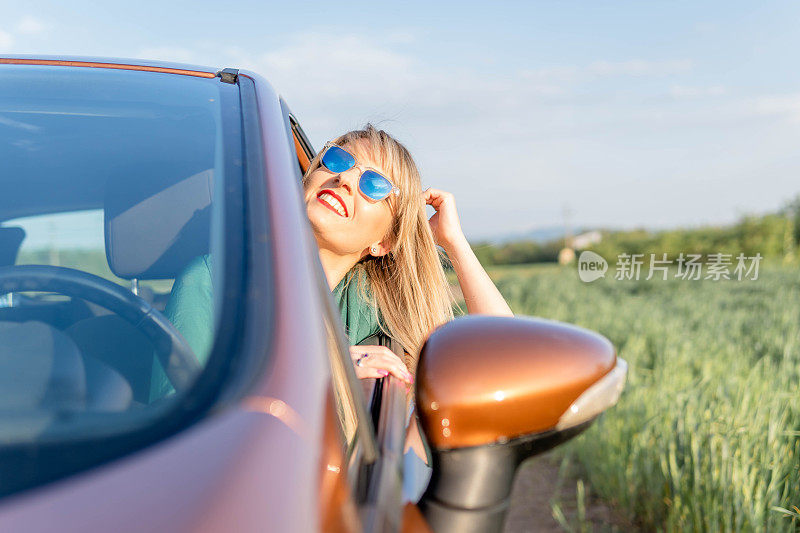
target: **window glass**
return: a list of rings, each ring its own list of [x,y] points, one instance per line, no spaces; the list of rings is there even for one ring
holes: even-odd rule
[[[66,432],[87,431],[168,403],[188,389],[208,359],[215,333],[215,299],[222,290],[221,251],[224,246],[222,182],[235,178],[224,174],[227,159],[241,154],[230,154],[221,133],[223,116],[234,111],[223,106],[224,91],[237,91],[233,85],[191,76],[93,68],[3,65],[0,69],[0,304],[0,436],[6,442],[51,438]]]

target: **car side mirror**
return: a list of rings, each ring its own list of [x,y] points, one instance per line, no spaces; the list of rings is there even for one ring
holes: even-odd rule
[[[432,448],[432,478],[419,504],[434,531],[501,531],[515,474],[522,461],[560,444],[583,431],[604,411],[616,402],[623,387],[627,368],[625,361],[617,358],[612,344],[603,336],[576,326],[537,318],[469,315],[440,326],[428,338],[421,351],[417,371],[416,406],[421,425]]]

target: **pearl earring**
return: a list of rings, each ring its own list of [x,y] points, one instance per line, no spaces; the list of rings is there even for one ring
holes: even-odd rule
[[[373,254],[377,253],[377,248],[373,246],[371,249],[371,251]]]

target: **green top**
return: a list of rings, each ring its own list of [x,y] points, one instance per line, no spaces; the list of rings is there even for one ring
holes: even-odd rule
[[[207,254],[196,258],[188,264],[174,281],[169,299],[165,308],[165,315],[181,334],[190,346],[201,365],[205,364],[210,354],[214,335],[212,272],[210,256]],[[158,358],[154,357],[151,375],[150,403],[175,391]]]
[[[381,331],[380,323],[388,331],[380,311],[369,305],[367,298],[372,295],[371,288],[364,269],[355,267],[350,269],[332,292],[334,298],[340,310],[342,322],[351,345],[358,345],[366,339]],[[363,286],[364,295],[359,291],[359,286]]]
[[[199,362],[204,365],[209,358],[214,336],[214,323],[211,257],[207,254],[196,258],[188,264],[175,280],[165,311],[165,315],[181,334],[193,350]],[[363,285],[366,294],[370,294],[369,284],[363,269],[355,268],[350,270],[332,291],[333,296],[340,309],[342,322],[351,344],[355,345],[380,331],[379,321],[382,317],[376,315],[373,309],[359,292],[359,285]],[[155,401],[175,391],[158,359],[154,357],[151,379],[150,402]]]

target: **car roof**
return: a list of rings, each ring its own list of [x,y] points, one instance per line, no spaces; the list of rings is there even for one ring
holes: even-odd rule
[[[214,75],[221,69],[212,67],[173,62],[138,59],[89,56],[55,55],[32,55],[0,54],[0,64],[6,63],[19,64],[45,64],[71,66],[118,68],[131,67],[131,70],[139,70],[159,72],[171,72],[178,74],[196,75],[201,73]]]

